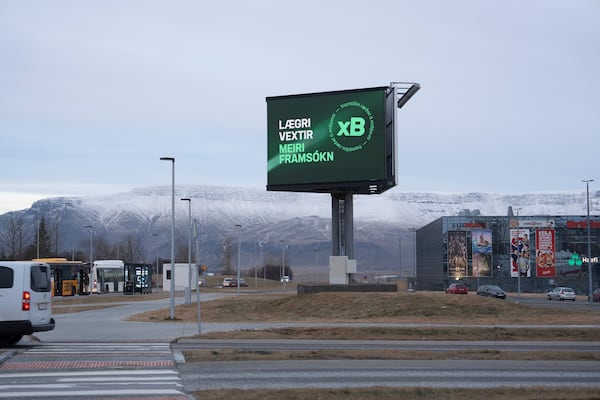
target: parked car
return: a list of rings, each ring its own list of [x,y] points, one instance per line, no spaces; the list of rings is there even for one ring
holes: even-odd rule
[[[600,302],[600,288],[597,288],[599,289],[595,289],[592,293],[592,296],[593,302]]]
[[[547,296],[548,300],[557,299],[561,301],[568,300],[576,301],[576,297],[575,293],[573,289],[568,287],[556,287],[546,294],[548,295]]]
[[[248,287],[248,284],[244,278],[240,278],[239,282],[239,286],[242,287]],[[234,278],[233,278],[230,283],[230,287],[237,287],[238,285],[238,280]]]
[[[222,285],[224,287],[229,287],[231,286],[231,282],[232,282],[234,278],[224,278]]]
[[[477,291],[477,295],[497,298],[506,299],[506,295],[505,291],[498,286],[497,285],[489,284],[485,284],[487,285],[482,285],[478,287]]]
[[[453,283],[449,285],[449,287],[444,291],[448,294],[468,294],[468,290],[467,286],[463,283]]]

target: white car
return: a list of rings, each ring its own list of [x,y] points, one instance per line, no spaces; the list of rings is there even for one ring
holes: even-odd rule
[[[234,278],[224,278],[222,285],[224,287],[230,287]]]
[[[285,282],[286,283],[290,281],[289,276],[284,276],[281,278],[281,282]]]
[[[549,292],[548,292],[547,296],[548,300],[549,300],[557,299],[561,301],[568,300],[576,301],[576,297],[575,293],[573,289],[568,287],[556,287]]]

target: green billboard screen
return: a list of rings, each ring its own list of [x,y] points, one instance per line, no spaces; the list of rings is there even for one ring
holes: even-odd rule
[[[393,91],[388,87],[373,88],[273,97],[267,97],[268,148],[267,177],[267,190],[322,192],[379,193],[395,186],[395,152]]]

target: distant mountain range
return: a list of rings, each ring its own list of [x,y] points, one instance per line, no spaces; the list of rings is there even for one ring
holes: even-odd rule
[[[176,244],[179,262],[187,261],[189,205],[180,198],[191,198],[192,219],[198,220],[198,244],[200,251],[200,262],[209,266],[209,270],[217,270],[222,267],[224,250],[227,242],[236,250],[238,235],[241,239],[242,270],[270,261],[278,266],[285,250],[286,261],[292,268],[317,265],[325,270],[331,250],[331,200],[328,194],[269,192],[262,188],[244,188],[204,186],[176,186]],[[123,258],[127,254],[138,259],[124,261],[154,263],[157,255],[162,259],[170,258],[171,186],[138,188],[124,193],[90,197],[67,197],[43,199],[34,203],[31,208],[0,215],[0,255],[9,255],[7,237],[11,219],[20,218],[23,223],[22,235],[26,244],[32,241],[36,232],[36,221],[43,216],[54,245],[61,253],[86,252],[89,247],[89,230],[85,226],[92,226],[96,245],[105,247],[93,250],[104,258]],[[463,215],[506,215],[510,206],[521,215],[586,215],[586,193],[538,193],[516,194],[484,193],[411,193],[395,188],[381,195],[362,195],[354,197],[355,255],[359,270],[397,270],[413,263],[413,229],[421,227],[442,216]],[[597,207],[600,191],[590,193],[593,215]],[[118,253],[115,248],[126,243]],[[235,224],[243,226],[240,231]]]

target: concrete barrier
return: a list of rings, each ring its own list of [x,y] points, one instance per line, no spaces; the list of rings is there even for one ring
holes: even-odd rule
[[[297,285],[297,294],[304,294],[326,292],[398,292],[398,286],[394,283],[387,283],[379,284],[376,283],[372,284],[343,284],[321,285]]]

